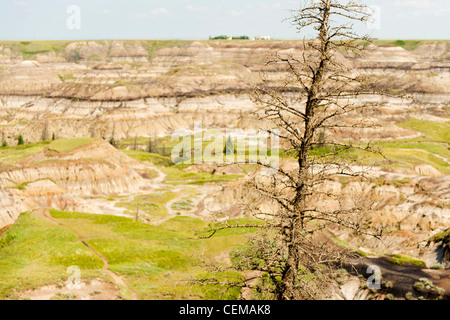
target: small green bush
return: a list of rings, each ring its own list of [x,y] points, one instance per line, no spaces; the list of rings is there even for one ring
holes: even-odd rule
[[[395,298],[393,294],[390,293],[386,295],[385,300],[395,300]]]
[[[407,300],[415,300],[415,299],[412,293],[411,292],[407,292],[409,293],[406,293],[405,298]]]
[[[23,135],[19,135],[18,139],[17,142],[18,140],[18,145],[24,145],[24,140],[22,136]]]

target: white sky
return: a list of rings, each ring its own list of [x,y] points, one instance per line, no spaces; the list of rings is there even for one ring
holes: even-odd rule
[[[223,35],[267,35],[277,39],[299,39],[306,35],[299,35],[286,19],[290,16],[289,10],[299,8],[300,0],[122,0],[0,0],[0,39],[6,40],[100,39],[206,39],[210,36]],[[383,39],[450,39],[450,0],[362,0],[366,5],[378,5],[379,11],[375,30],[370,32],[373,37]],[[71,4],[80,7],[80,29],[68,29],[67,22],[69,15],[67,9]],[[362,33],[367,33],[368,29],[364,25],[358,30]]]

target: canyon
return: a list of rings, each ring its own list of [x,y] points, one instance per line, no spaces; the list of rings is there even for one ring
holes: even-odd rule
[[[155,41],[110,41],[43,42],[0,42],[0,134],[4,147],[0,148],[0,230],[13,225],[23,212],[52,208],[66,212],[81,212],[131,218],[157,227],[175,217],[184,216],[209,221],[245,218],[245,210],[238,204],[246,200],[246,182],[261,174],[256,168],[243,165],[222,166],[199,164],[180,166],[170,164],[171,135],[177,130],[193,131],[200,121],[204,129],[226,129],[257,130],[270,127],[270,123],[259,120],[254,113],[257,106],[251,98],[252,89],[263,81],[273,88],[281,85],[287,73],[284,66],[278,63],[266,64],[277,56],[301,57],[305,52],[301,41]],[[367,76],[373,89],[394,93],[403,92],[402,96],[372,94],[359,95],[358,99],[380,103],[363,115],[355,113],[343,120],[350,124],[365,118],[377,123],[376,127],[342,129],[333,133],[335,139],[354,139],[361,142],[373,141],[379,144],[388,159],[372,159],[370,181],[337,178],[322,185],[323,190],[331,190],[350,200],[366,196],[377,204],[371,218],[386,226],[382,240],[354,236],[348,232],[335,230],[336,241],[371,258],[397,255],[413,257],[424,262],[426,268],[439,268],[433,279],[448,290],[449,248],[432,238],[447,231],[450,223],[450,41],[392,41],[376,40],[362,56],[336,52],[340,62]],[[339,205],[317,196],[316,203],[334,209]],[[291,158],[281,158],[281,165],[287,168],[296,167]],[[158,148],[150,157],[147,149],[153,138]],[[334,298],[347,298],[341,287]],[[19,135],[24,139],[24,145],[16,145]],[[364,295],[362,291],[353,293],[352,298]]]

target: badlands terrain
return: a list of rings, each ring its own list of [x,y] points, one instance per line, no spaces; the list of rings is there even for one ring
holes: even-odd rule
[[[193,133],[195,122],[201,121],[204,129],[259,129],[269,126],[254,117],[255,105],[248,96],[263,75],[273,87],[281,84],[286,73],[282,65],[265,63],[275,54],[298,55],[304,50],[300,41],[143,41],[0,42],[0,193],[0,299],[216,299],[221,297],[215,289],[185,285],[191,277],[206,274],[199,261],[210,259],[224,265],[231,264],[230,253],[245,242],[254,230],[228,231],[206,240],[195,240],[195,232],[211,222],[229,220],[230,224],[249,221],[250,217],[240,204],[246,199],[245,183],[260,172],[258,166],[247,164],[220,166],[209,164],[175,164],[169,155],[176,144],[171,138],[173,131],[183,129]],[[377,123],[378,127],[337,131],[337,139],[355,139],[361,143],[371,141],[383,151],[384,156],[361,157],[359,166],[371,166],[371,180],[363,181],[336,176],[327,186],[347,197],[368,197],[377,203],[373,219],[385,225],[382,240],[358,237],[338,229],[329,235],[336,245],[358,252],[361,258],[353,263],[354,268],[342,269],[330,286],[329,299],[420,299],[449,298],[450,292],[450,144],[450,41],[388,41],[376,40],[362,57],[337,52],[340,62],[368,75],[374,89],[405,94],[400,97],[368,95],[359,98],[381,103],[364,115]],[[382,289],[370,290],[365,287],[367,265],[379,265],[383,274]],[[65,282],[72,276],[69,266],[77,266],[81,276],[81,289],[69,289]],[[289,166],[294,160],[282,152],[281,165]],[[245,293],[229,292],[225,298],[238,298]]]

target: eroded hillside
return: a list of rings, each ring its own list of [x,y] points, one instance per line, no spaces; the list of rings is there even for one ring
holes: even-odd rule
[[[192,133],[196,121],[201,121],[204,129],[260,129],[270,125],[258,120],[253,113],[256,107],[249,95],[254,85],[260,83],[263,75],[269,86],[279,87],[287,73],[281,64],[266,64],[275,54],[300,57],[306,54],[300,41],[84,41],[80,42],[0,42],[0,132],[3,145],[0,149],[0,231],[18,221],[5,241],[21,253],[20,231],[46,230],[48,223],[58,227],[55,233],[63,240],[67,229],[95,250],[93,257],[82,245],[78,250],[87,257],[83,269],[96,283],[92,288],[114,286],[109,289],[114,296],[148,298],[205,298],[205,291],[181,292],[176,283],[193,272],[200,272],[190,254],[200,252],[199,244],[189,241],[194,229],[212,221],[231,221],[235,223],[250,217],[242,204],[250,200],[245,184],[261,174],[255,165],[175,164],[170,156],[174,143],[170,137],[175,130],[185,129]],[[343,155],[343,161],[358,157],[360,167],[370,166],[370,179],[362,181],[338,176],[318,187],[320,191],[341,194],[348,206],[357,198],[366,198],[375,202],[370,218],[386,227],[382,240],[360,237],[341,230],[331,230],[328,236],[340,247],[350,248],[368,259],[389,259],[398,264],[417,264],[439,285],[448,288],[449,252],[444,240],[450,221],[450,41],[384,41],[378,40],[360,57],[334,52],[341,63],[368,76],[372,89],[405,94],[401,97],[364,94],[357,99],[380,102],[378,107],[340,119],[351,128],[322,133],[335,139],[352,139],[361,144],[369,141],[382,150],[384,156],[348,152]],[[218,240],[203,243],[208,255],[225,264],[230,263],[230,251],[244,240],[244,234],[226,234]],[[26,285],[16,292],[9,282],[1,295],[25,298],[40,294],[25,293]],[[388,288],[378,295],[359,286],[351,298],[384,298]],[[325,209],[334,210],[342,205],[324,197],[316,197],[315,202]],[[281,165],[288,170],[295,170],[295,163],[289,154],[281,153]],[[364,128],[350,127],[360,120],[369,120],[378,126]],[[350,297],[343,284],[334,291],[334,298]],[[15,275],[21,277],[24,266],[8,261]],[[37,273],[33,285],[40,286],[45,284]],[[101,259],[109,276],[99,274]],[[344,276],[346,284],[355,282],[355,276]],[[43,288],[54,296],[59,288]],[[50,284],[62,282],[56,274]],[[137,255],[120,257],[128,250]],[[295,95],[299,88],[291,87],[289,93]],[[49,272],[44,262],[40,262],[44,272]],[[405,293],[401,290],[395,293],[402,299]],[[62,248],[60,254],[72,261]],[[325,146],[315,152],[328,152]],[[20,135],[25,143],[17,145]]]

